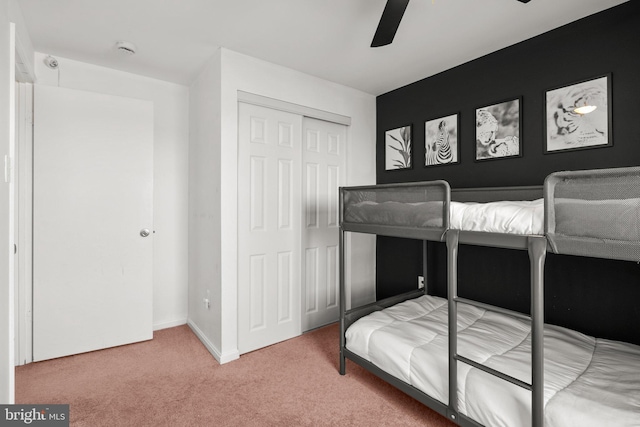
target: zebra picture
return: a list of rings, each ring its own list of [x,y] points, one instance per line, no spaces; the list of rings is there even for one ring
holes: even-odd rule
[[[452,115],[431,120],[425,122],[425,166],[431,166],[447,164],[459,163],[458,124],[458,113]]]

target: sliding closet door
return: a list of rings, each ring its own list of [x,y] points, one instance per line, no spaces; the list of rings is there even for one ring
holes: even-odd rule
[[[33,353],[35,361],[53,358],[120,345],[152,338],[153,170],[153,106],[151,102],[63,88],[35,85],[33,184]]]
[[[304,201],[303,230],[304,257],[303,262],[303,304],[302,327],[304,331],[319,327],[338,320],[339,314],[339,262],[338,258],[339,224],[339,213],[338,198],[339,186],[344,185],[346,157],[346,126],[330,122],[305,117],[303,124],[303,194]]]
[[[238,346],[241,354],[299,335],[301,331],[300,283],[301,279],[301,139],[302,116],[247,104],[239,103],[238,248]]]
[[[338,288],[338,189],[344,182],[346,159],[346,126],[264,107],[239,103],[239,187],[238,274],[239,352],[243,353],[296,336],[303,332],[338,320],[339,295]]]

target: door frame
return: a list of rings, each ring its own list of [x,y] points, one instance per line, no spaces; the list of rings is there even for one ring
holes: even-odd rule
[[[344,125],[348,128],[351,124],[351,118],[347,116],[342,115],[293,103],[247,92],[238,90],[237,103],[245,103],[268,108],[296,114],[306,117],[322,120]]]
[[[8,37],[2,37],[2,42],[8,42],[7,50],[9,54],[8,73],[8,81],[2,82],[8,85],[8,98],[2,102],[8,102],[8,119],[7,126],[2,128],[2,132],[8,137],[0,151],[0,167],[2,171],[0,186],[6,186],[7,190],[1,192],[4,198],[0,202],[0,211],[8,213],[6,222],[0,225],[2,230],[0,234],[8,239],[1,243],[5,248],[0,253],[4,259],[0,261],[3,277],[0,281],[0,296],[4,301],[2,305],[6,312],[1,316],[0,325],[0,353],[0,402],[9,404],[13,404],[15,400],[15,285],[15,274],[14,267],[15,255],[11,249],[15,241],[15,206],[16,202],[14,177],[15,171],[14,159],[16,146],[15,141],[15,94],[16,40],[17,34],[15,22],[8,21]]]
[[[287,112],[314,119],[322,120],[346,126],[345,153],[345,165],[349,165],[348,150],[350,135],[351,117],[285,101],[239,90],[237,92],[237,104],[239,109],[240,103],[250,104],[271,109]],[[347,273],[345,276],[346,301],[347,307],[351,307],[351,284],[350,275],[351,269],[347,267]],[[347,250],[350,251],[351,245],[351,236],[346,236],[347,244]],[[239,227],[236,231],[236,235],[239,235]],[[305,310],[302,303],[301,311]],[[242,303],[238,298],[237,304]],[[343,172],[347,177],[347,170]],[[239,310],[237,310],[237,316],[239,316]]]
[[[33,204],[33,172],[32,168],[33,160],[33,83],[16,82],[16,149],[18,160],[16,172],[18,187],[16,195],[16,203],[18,210],[16,229],[17,258],[16,273],[16,311],[16,333],[15,337],[16,351],[16,366],[33,362],[33,319],[32,315],[33,293],[32,268]]]
[[[15,233],[14,239],[17,246],[14,278],[15,358],[14,365],[23,365],[32,361],[32,263],[32,159],[33,107],[33,84],[36,80],[33,59],[33,52],[29,53],[30,40],[24,39],[25,33],[14,28],[14,50],[13,61],[14,77],[12,83],[14,90],[14,97],[11,101],[11,107],[16,112],[12,124],[15,128],[13,141],[17,159],[14,174],[17,185],[14,197],[16,215],[14,227]]]
[[[14,199],[16,214],[14,227],[15,233],[15,240],[17,247],[14,280],[14,294],[15,366],[28,364],[33,362],[33,172],[33,145],[34,79],[30,70],[22,71],[18,79],[18,70],[16,66],[15,96],[12,104],[15,110],[15,150],[18,155],[14,173],[18,186]],[[21,58],[16,50],[16,62],[25,62]]]

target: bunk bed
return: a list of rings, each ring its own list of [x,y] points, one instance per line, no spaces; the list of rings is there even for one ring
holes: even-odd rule
[[[640,426],[640,346],[593,337],[561,327],[544,324],[544,265],[547,252],[640,262],[640,167],[553,173],[548,176],[543,187],[506,188],[453,191],[445,181],[340,188],[340,373],[345,375],[346,359],[352,360],[461,426],[547,426],[596,426],[607,425]],[[348,231],[423,240],[423,266],[427,269],[427,241],[447,242],[447,299],[431,296],[423,289],[347,310],[344,270],[345,259],[344,238]],[[526,250],[530,258],[531,312],[524,314],[458,296],[457,267],[459,246],[466,244]]]

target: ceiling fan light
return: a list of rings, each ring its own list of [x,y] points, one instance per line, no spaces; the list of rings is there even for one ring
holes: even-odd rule
[[[588,114],[592,112],[597,109],[597,106],[593,105],[584,105],[586,106],[575,107],[574,112],[581,115]]]

